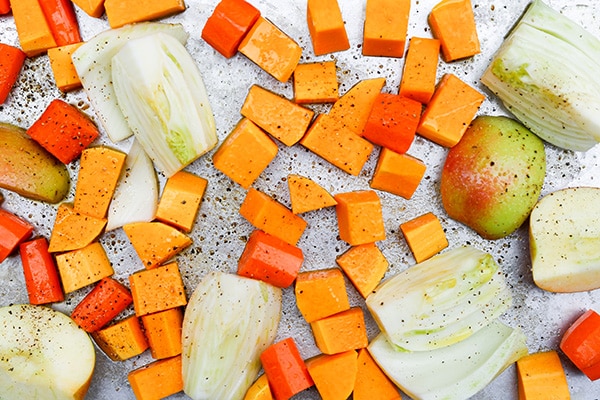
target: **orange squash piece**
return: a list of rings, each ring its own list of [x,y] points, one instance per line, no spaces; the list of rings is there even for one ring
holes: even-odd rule
[[[448,241],[440,221],[433,213],[429,212],[411,220],[401,224],[400,228],[404,236],[406,241],[409,246],[417,263],[419,263],[431,257],[447,247],[448,247]]]
[[[428,104],[435,90],[437,75],[437,70],[439,61],[440,41],[432,38],[411,37],[404,65],[403,72],[399,88],[399,95],[410,98],[423,104]]]
[[[353,396],[353,400],[370,400],[374,399],[385,400],[401,400],[401,396],[399,390],[381,369],[374,360],[367,349],[363,348],[358,351],[358,363],[357,374],[354,387]]]
[[[183,0],[104,0],[104,7],[108,21],[111,28],[116,28],[133,23],[158,19],[185,11],[185,5]]]
[[[192,242],[191,238],[170,225],[165,224],[161,222],[154,221],[152,222],[140,222],[125,224],[123,228],[144,266],[148,269],[154,268],[173,257],[191,244]]]
[[[527,355],[516,361],[518,381],[519,400],[540,400],[544,399],[563,400],[568,400],[571,398],[565,372],[558,354],[555,350],[551,350]]]
[[[423,178],[427,168],[424,162],[410,155],[397,153],[383,147],[380,152],[376,168],[370,183],[371,188],[388,192],[409,199],[413,196]]]
[[[111,360],[116,361],[123,361],[143,353],[148,347],[148,343],[144,334],[137,316],[133,315],[120,321],[92,333],[92,336],[96,343]]]
[[[440,40],[442,56],[445,62],[449,62],[469,57],[474,55],[480,53],[480,45],[477,32],[473,8],[470,0],[443,0],[434,6],[429,15],[428,20],[430,26],[434,37]]]
[[[382,279],[387,271],[389,266],[387,259],[375,243],[368,243],[352,247],[336,259],[337,263],[349,279],[360,294],[365,298],[375,289]]]
[[[246,189],[250,187],[253,183],[275,157],[278,151],[278,146],[266,133],[247,118],[243,118],[236,126],[221,144],[213,156],[213,163],[216,169],[222,172],[232,180]]]
[[[58,208],[50,238],[48,252],[61,252],[79,249],[88,245],[100,235],[107,222],[106,218],[98,218],[75,212],[72,204],[68,203],[61,203]]]
[[[170,224],[186,233],[192,232],[191,231],[197,216],[208,182],[207,180],[192,173],[182,170],[168,178],[165,185],[159,202],[157,208],[155,218],[159,221]]]
[[[252,85],[241,108],[241,114],[253,122],[270,135],[278,140],[287,146],[292,146],[298,142],[304,135],[314,116],[314,111],[293,102],[284,97],[257,85]]]
[[[340,269],[334,268],[329,269],[302,272],[297,276],[294,290],[296,298],[296,304],[301,314],[308,323],[324,318],[349,309],[350,305],[346,289],[344,277]]]
[[[70,293],[76,290],[94,283],[112,275],[114,271],[103,247],[99,242],[94,242],[82,248],[60,254],[56,256],[56,262],[65,294]]]
[[[358,369],[358,364],[357,353],[354,349],[345,352],[332,355],[323,354],[310,358],[305,363],[319,394],[323,400],[345,400],[349,398],[353,391],[357,377]],[[374,399],[381,399],[377,397],[371,397]]]
[[[312,103],[331,103],[337,101],[339,97],[338,89],[339,87],[337,79],[336,66],[334,61],[323,61],[325,62],[305,63],[299,64],[296,68],[293,75],[294,91],[294,101],[299,104]]]
[[[292,208],[292,211],[295,215],[328,207],[335,206],[337,203],[333,196],[325,189],[320,185],[311,179],[306,177],[294,174],[290,174],[287,178],[288,186]]]
[[[166,398],[183,390],[182,361],[182,356],[176,356],[171,358],[155,361],[143,367],[134,370],[127,375],[136,400],[153,400]]]
[[[72,2],[80,8],[87,14],[92,17],[96,18],[100,18],[104,13],[105,9],[104,8],[104,4],[105,0],[72,0]]]
[[[363,41],[362,54],[368,56],[403,57],[408,27],[411,4],[411,0],[367,0],[366,5],[366,10],[363,34]]]
[[[129,277],[130,288],[135,312],[139,317],[177,307],[183,306],[187,304],[187,300],[185,290],[177,262],[173,262],[150,270],[144,270],[133,273]]]
[[[283,205],[271,197],[253,188],[250,188],[240,208],[240,214],[255,227],[269,234],[279,238],[290,244],[295,246],[304,232],[307,226],[307,222]]]
[[[71,56],[83,43],[76,43],[67,45],[48,49],[47,53],[48,55],[51,67],[57,87],[63,92],[68,92],[80,88],[82,85],[76,70],[73,64]]]
[[[238,51],[240,52],[276,79],[282,82],[287,82],[298,64],[302,53],[302,49],[296,42],[268,20],[260,16],[251,29],[247,34],[240,44]]]
[[[245,395],[243,400],[274,400],[274,398],[269,384],[267,375],[263,373],[264,374],[260,375],[247,391]]]
[[[430,140],[445,147],[452,147],[461,139],[485,98],[485,96],[453,74],[448,73],[443,76],[423,114],[418,128],[417,133]]]
[[[334,196],[337,202],[336,209],[340,238],[352,246],[384,240],[386,236],[380,199],[376,192],[372,190],[360,190],[358,191],[341,193]]]
[[[317,320],[310,324],[315,340],[317,346],[324,354],[335,354],[358,349],[366,348],[368,344],[368,340],[364,318],[363,309],[357,306],[350,309],[328,317]]]
[[[349,49],[350,45],[339,5],[337,0],[308,0],[307,5],[307,23],[313,47],[314,54],[317,56]]]
[[[12,0],[11,3],[12,14],[16,27],[21,49],[29,57],[33,57],[44,53],[50,48],[56,47],[57,45],[38,0]]]
[[[181,308],[177,307],[141,316],[141,319],[150,349],[152,357],[156,359],[162,359],[172,357],[181,354],[182,348],[182,340],[181,336],[182,332],[183,314]]]

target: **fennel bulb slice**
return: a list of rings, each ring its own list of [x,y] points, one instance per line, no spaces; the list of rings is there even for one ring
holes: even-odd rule
[[[425,351],[447,346],[467,338],[496,318],[510,307],[512,298],[502,273],[491,255],[470,246],[464,246],[442,253],[409,268],[381,283],[366,299],[367,306],[382,331],[393,344],[408,351]]]
[[[158,183],[155,169],[152,162],[138,142],[134,139],[128,153],[108,211],[106,229],[108,231],[119,228],[128,223],[141,222],[149,222],[153,220],[158,206]]]
[[[112,69],[113,83],[119,106],[135,136],[155,164],[168,178],[217,145],[216,124],[201,75],[195,62],[182,44],[172,36],[158,33],[130,41],[112,58]]]
[[[130,137],[132,133],[117,103],[112,82],[111,64],[112,58],[121,48],[124,44],[133,39],[157,32],[163,32],[172,36],[182,43],[187,41],[188,35],[181,24],[171,24],[151,22],[142,22],[115,29],[109,29],[98,34],[80,46],[72,55],[72,60],[83,87],[108,137],[115,143]]]
[[[509,366],[522,357],[528,354],[525,335],[520,328],[512,328],[495,320],[468,338],[447,347],[428,351],[414,352],[402,351],[389,342],[384,334],[380,334],[368,345],[368,350],[377,363],[391,380],[403,391],[415,400],[466,400],[481,390]]]
[[[558,147],[576,151],[586,151],[600,141],[600,80],[596,72],[600,69],[600,41],[574,22],[539,0],[535,0],[509,34],[482,75],[481,82],[497,95],[511,113],[533,132],[546,141]]]
[[[281,289],[261,281],[221,272],[212,272],[202,279],[191,296],[185,311],[182,332],[182,363],[184,392],[194,400],[215,400],[242,399],[261,369],[260,354],[274,342],[281,314],[282,294]]]

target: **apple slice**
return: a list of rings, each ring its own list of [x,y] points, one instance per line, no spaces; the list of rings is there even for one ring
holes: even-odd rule
[[[89,386],[95,364],[95,350],[89,336],[74,323],[67,315],[47,307],[25,304],[0,307],[0,382],[2,390],[2,398],[19,399],[83,399]]]

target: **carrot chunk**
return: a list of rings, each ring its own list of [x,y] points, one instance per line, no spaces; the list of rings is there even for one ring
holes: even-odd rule
[[[54,38],[57,46],[63,46],[81,42],[82,41],[79,29],[79,26],[73,6],[73,3],[69,0],[39,0],[39,3]]]
[[[337,263],[341,268],[360,294],[365,298],[374,290],[384,276],[388,269],[389,263],[384,255],[375,243],[368,243],[352,247],[336,259]]]
[[[239,275],[261,280],[268,283],[281,288],[289,287],[296,278],[304,260],[304,257],[301,249],[275,236],[269,234],[261,230],[254,230],[250,236],[242,254],[239,259],[237,272]]]
[[[171,358],[155,361],[143,367],[134,370],[127,375],[133,392],[137,400],[153,400],[166,398],[183,390],[182,361],[182,356],[176,356]]]
[[[260,357],[261,362],[269,383],[271,389],[275,399],[280,400],[286,400],[298,393],[313,386],[314,382],[310,376],[293,338],[290,337],[273,344],[263,351]]]
[[[338,89],[338,85],[335,62],[333,61],[325,61],[323,62],[307,63],[299,64],[296,68],[293,75],[294,93],[294,98],[295,102],[300,104],[311,103],[329,103],[334,102],[339,99]]]
[[[422,107],[420,103],[407,97],[403,97],[395,94],[385,93],[380,93],[372,107],[363,132],[362,136],[373,143],[389,149],[400,154],[407,152],[413,142],[420,119]]]
[[[369,56],[403,57],[408,27],[411,0],[367,0],[366,5],[366,10],[363,34],[363,42],[362,55]]]
[[[341,271],[335,267],[330,269],[316,270],[303,272],[298,275],[295,286],[296,305],[306,321],[309,323],[335,314],[339,312],[348,310],[350,305],[346,289],[344,277]]]
[[[328,207],[335,206],[337,203],[333,197],[328,191],[311,179],[300,175],[290,174],[287,178],[288,187],[292,206],[292,211],[295,215]]]
[[[53,48],[47,50],[47,52],[57,88],[63,92],[68,92],[80,88],[82,84],[72,61],[71,55],[82,45],[82,42],[72,44]]]
[[[4,103],[9,95],[12,88],[16,82],[25,60],[26,54],[21,49],[4,43],[0,43],[0,104]]]
[[[353,394],[353,400],[369,400],[373,399],[388,400],[401,400],[401,396],[399,390],[381,369],[374,360],[367,349],[363,348],[358,351],[358,366],[356,379]]]
[[[308,0],[307,5],[307,21],[314,52],[317,56],[349,49],[350,45],[339,5],[337,0]]]
[[[410,248],[417,263],[419,263],[435,255],[448,246],[448,241],[440,221],[433,213],[429,212],[411,220],[401,224],[400,228]]]
[[[34,231],[34,227],[29,222],[6,210],[0,208],[0,262],[4,261],[21,243],[29,239]]]
[[[48,242],[45,238],[41,237],[20,244],[19,251],[22,263],[28,297],[31,304],[46,304],[56,302],[60,302],[64,300],[64,294],[62,289],[57,267],[54,259],[48,250]]]
[[[562,338],[560,344],[560,348],[573,363],[580,370],[591,380],[596,380],[600,378],[600,315],[595,311],[590,309],[585,312],[567,329]]]
[[[370,183],[371,188],[388,192],[409,199],[413,196],[423,178],[427,168],[424,162],[414,157],[407,154],[399,154],[382,147],[378,160],[374,174]]]
[[[557,352],[553,350],[528,355],[519,359],[516,363],[518,378],[519,400],[539,400],[551,398],[557,400],[570,400],[569,388],[563,367]]]
[[[102,328],[132,303],[132,297],[130,291],[115,279],[107,277],[101,280],[82,300],[75,308],[71,314],[71,318],[83,329],[87,332],[92,333]]]
[[[398,94],[402,96],[410,98],[423,104],[428,104],[435,90],[437,71],[439,59],[440,43],[437,39],[428,38],[412,37],[409,44]]]
[[[333,355],[321,354],[307,360],[305,364],[322,400],[345,400],[349,398],[353,391],[357,377],[358,365],[357,353],[354,349]],[[376,396],[372,399],[379,399]]]
[[[181,308],[176,307],[142,316],[141,319],[147,339],[149,344],[152,357],[156,359],[162,359],[172,357],[182,353],[182,340],[181,336],[182,332],[183,314]]]
[[[367,347],[368,340],[364,318],[364,313],[360,307],[354,307],[350,309],[318,320],[310,323],[317,347],[325,354],[335,354]]]
[[[152,269],[165,262],[189,246],[192,242],[191,238],[173,227],[164,223],[156,221],[144,222],[130,223],[123,226],[124,231],[131,242],[136,252],[146,269]]]
[[[155,20],[185,11],[185,5],[183,0],[104,0],[104,7],[108,21],[111,28],[117,28],[129,24],[145,21]]]
[[[155,218],[159,221],[170,224],[186,233],[192,232],[191,231],[197,216],[208,181],[205,179],[187,171],[179,171],[167,179],[156,212]]]
[[[480,45],[477,32],[473,8],[470,0],[443,0],[434,6],[429,15],[428,20],[430,26],[434,37],[440,40],[442,56],[446,62],[454,61],[472,56],[480,52]]]
[[[341,193],[334,196],[337,202],[336,209],[340,238],[352,246],[384,240],[386,236],[380,199],[376,192],[372,190],[360,190],[358,191]]]
[[[62,283],[65,293],[70,293],[91,284],[99,281],[104,278],[108,277],[114,273],[112,266],[101,243],[99,242],[94,242],[82,248],[56,255],[56,261]]]
[[[109,358],[114,361],[123,361],[143,353],[149,346],[143,331],[138,316],[132,315],[120,321],[92,333],[92,337],[98,345]]]
[[[0,15],[4,15],[10,13],[11,9],[10,0],[0,0]]]
[[[185,289],[179,269],[178,265],[175,261],[166,265],[148,270],[139,271],[129,276],[129,280],[135,313],[141,317],[145,315],[162,311],[172,308],[183,306],[187,304]]]
[[[231,58],[237,53],[239,45],[248,32],[261,15],[260,11],[246,1],[242,0],[221,0],[207,20],[202,30],[201,37],[212,47],[226,58]]]

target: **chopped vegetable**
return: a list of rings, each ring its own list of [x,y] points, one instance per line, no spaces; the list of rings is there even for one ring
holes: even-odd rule
[[[82,40],[80,35],[79,26],[74,9],[73,4],[70,0],[39,0],[39,4],[41,8],[54,38],[57,46],[63,46],[81,42]]]
[[[4,43],[0,43],[0,104],[4,103],[11,91],[19,76],[25,60],[26,59],[26,55],[21,49]]]
[[[186,308],[183,325],[183,376],[185,393],[194,400],[207,399],[240,399],[256,379],[261,368],[261,355],[274,341],[280,318],[282,294],[280,289],[261,281],[219,272],[212,272],[203,278],[195,289]]]
[[[360,294],[365,298],[375,289],[388,270],[389,263],[387,259],[375,243],[368,243],[352,247],[336,259],[337,264],[338,264]]]
[[[89,216],[75,211],[71,203],[61,203],[58,207],[55,220],[52,229],[49,244],[49,252],[56,253],[80,249],[88,245],[100,236],[106,224],[106,219]]]
[[[367,347],[369,343],[366,328],[363,309],[357,305],[347,310],[315,321],[310,324],[317,347],[325,354],[335,354]]]
[[[271,389],[275,399],[289,399],[293,396],[313,386],[314,384],[295,342],[293,338],[289,337],[271,345],[261,353],[260,359]]]
[[[314,54],[318,56],[330,53],[347,50],[350,46],[346,30],[340,8],[337,0],[308,0],[307,5],[307,23],[313,47]]]
[[[476,25],[473,7],[470,0],[443,0],[434,6],[429,15],[428,20],[433,36],[440,40],[442,56],[445,62],[450,62],[469,57],[480,53],[480,45]]]
[[[187,304],[185,289],[178,265],[175,261],[171,263],[148,270],[137,271],[129,276],[129,281],[135,314],[140,317],[172,308],[184,306]]]
[[[270,388],[267,375],[263,373],[250,387],[244,396],[243,400],[274,400],[274,398]]]
[[[99,281],[110,276],[114,273],[111,263],[101,243],[96,241],[82,248],[63,253],[56,255],[56,261],[64,291],[69,293]]]
[[[406,222],[400,224],[400,228],[408,245],[412,252],[416,262],[419,263],[433,256],[448,247],[448,241],[444,230],[438,217],[430,211]]]
[[[362,54],[366,56],[376,56],[395,57],[400,58],[404,56],[404,51],[411,6],[411,0],[367,0],[363,33],[363,41]]]
[[[367,348],[359,349],[358,356],[358,366],[356,378],[352,395],[354,400],[370,400],[374,399],[387,400],[401,400],[401,396],[399,390],[381,369],[370,354]]]
[[[56,47],[57,44],[38,0],[21,0],[15,1],[11,1],[12,13],[18,34],[20,46],[23,51],[29,57],[34,57],[44,53],[50,48]]]
[[[519,399],[526,400],[541,400],[550,398],[558,400],[570,400],[569,388],[564,369],[558,354],[555,350],[550,350],[527,355],[516,361],[518,380]]]
[[[598,60],[600,52],[600,41],[564,15],[554,10],[539,0],[535,0],[519,20],[491,61],[480,81],[499,97],[507,108],[528,128],[543,139],[556,146],[577,151],[586,151],[600,141],[600,120],[598,116],[598,95],[600,88],[597,78]]]
[[[111,28],[118,28],[128,24],[132,24],[167,17],[185,10],[185,5],[183,0],[146,0],[140,4],[138,0],[104,0],[105,13]]]
[[[169,24],[144,22],[125,26],[121,28],[105,30],[88,40],[73,53],[72,60],[83,87],[95,111],[109,138],[114,142],[119,142],[129,137],[132,133],[126,120],[119,106],[114,89],[111,65],[113,56],[127,43],[133,39],[159,32],[170,34],[183,44],[187,41],[188,36],[181,24]],[[80,4],[85,0],[79,0]]]
[[[337,203],[333,196],[324,188],[310,178],[294,174],[290,174],[287,178],[289,192],[292,209],[293,214],[299,214],[324,208],[335,206]]]
[[[48,250],[48,241],[42,237],[20,243],[19,252],[21,258],[26,287],[30,304],[45,304],[57,302],[62,302],[64,299],[64,294],[62,289],[57,267],[54,259]]]
[[[410,98],[424,104],[428,104],[435,90],[440,48],[440,42],[438,39],[417,37],[411,37],[405,60],[398,95]]]
[[[512,297],[506,285],[504,276],[492,256],[471,246],[464,246],[455,248],[411,267],[384,281],[366,299],[367,307],[388,339],[396,347],[411,351],[425,351],[441,348],[466,339],[487,325],[510,307]]]
[[[201,36],[205,41],[226,58],[231,58],[237,53],[240,43],[261,15],[260,11],[248,2],[243,0],[221,0],[214,9],[212,13],[207,20],[202,30]]]
[[[104,4],[105,0],[72,0],[72,2],[80,8],[86,13],[90,16],[96,18],[100,18],[104,13]]]
[[[136,138],[157,166],[168,178],[213,148],[217,143],[216,126],[203,81],[197,65],[182,43],[172,36],[161,32],[131,40],[125,44],[112,59],[112,73],[114,89],[120,108]]]
[[[314,103],[329,103],[337,101],[339,97],[338,90],[338,82],[337,78],[336,65],[334,61],[322,61],[324,62],[304,63],[299,64],[294,71],[293,76],[294,100],[297,104]]]
[[[181,307],[176,307],[149,314],[143,315],[141,319],[146,337],[149,344],[152,357],[156,359],[162,359],[172,357],[181,354],[182,350],[182,335],[183,313]]]
[[[356,191],[336,194],[334,197],[337,202],[336,207],[336,212],[340,237],[344,241],[353,246],[384,240],[386,237],[381,201],[378,194],[372,190],[358,190]]]
[[[304,257],[301,249],[284,241],[284,240],[257,229],[252,232],[238,261],[238,266],[237,273],[242,276],[261,280],[277,287],[283,288],[288,287],[294,282],[303,263]]]
[[[371,188],[391,193],[402,197],[410,200],[418,188],[425,174],[427,167],[423,161],[415,157],[408,154],[400,154],[386,148],[382,148],[379,154],[377,164],[370,183]]]
[[[340,269],[336,268],[330,268],[328,269],[314,270],[302,272],[297,277],[294,289],[296,304],[298,309],[306,321],[310,323],[318,320],[338,313],[350,309],[350,305],[345,283],[344,277]]]
[[[72,54],[84,43],[82,42],[72,44],[53,48],[52,48],[47,51],[56,86],[64,93],[72,91],[81,88],[82,85],[72,60]]]
[[[33,233],[35,227],[22,218],[9,211],[0,208],[0,262],[4,261],[7,257],[13,253],[21,243],[29,239]]]
[[[105,354],[113,361],[123,361],[143,353],[148,347],[148,343],[145,337],[138,316],[132,315],[124,319],[92,333],[92,337]]]
[[[129,290],[115,279],[107,277],[101,280],[82,300],[71,313],[71,318],[85,331],[91,333],[101,329],[123,311],[131,304],[132,300],[131,294]]]
[[[11,9],[10,0],[0,0],[0,14],[3,15],[7,14],[11,12]]]
[[[510,365],[523,356],[527,355],[526,338],[520,328],[512,328],[498,321],[494,320],[473,335],[446,347],[425,351],[403,351],[388,341],[384,334],[380,334],[368,345],[369,352],[390,379],[396,383],[404,393],[415,399],[429,400],[440,399],[464,399],[469,398],[479,392]]]
[[[192,239],[174,227],[158,221],[153,221],[149,222],[144,222],[128,223],[122,227],[146,269],[152,269],[169,260],[174,256],[192,244]]]
[[[354,349],[333,355],[321,354],[308,359],[305,363],[309,373],[322,400],[345,400],[349,398],[353,391],[357,375],[358,366],[357,357],[357,353]]]
[[[573,363],[580,370],[592,381],[600,379],[600,342],[598,339],[600,336],[600,316],[594,309],[589,309],[582,314],[571,324],[563,335],[560,342],[560,349]]]
[[[150,400],[161,399],[177,393],[183,391],[183,381],[181,372],[182,368],[182,356],[176,356],[171,358],[155,361],[143,367],[136,369],[129,373],[128,378],[130,384],[133,392],[137,400]]]

